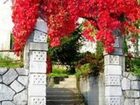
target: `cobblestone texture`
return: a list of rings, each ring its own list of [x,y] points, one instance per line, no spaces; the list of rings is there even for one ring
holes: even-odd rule
[[[28,74],[28,70],[22,69],[24,68],[10,69],[4,68],[0,68],[0,105],[27,105],[27,96]]]

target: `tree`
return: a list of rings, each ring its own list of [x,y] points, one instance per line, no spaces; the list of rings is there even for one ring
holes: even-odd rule
[[[54,48],[49,47],[49,51],[48,52],[51,57],[54,60],[52,61],[59,62],[62,64],[67,66],[68,70],[71,74],[75,73],[75,66],[76,62],[80,59],[81,55],[79,51],[79,47],[80,48],[82,44],[81,45],[81,40],[79,39],[83,39],[81,37],[81,33],[80,29],[76,29],[70,37],[66,37],[62,39],[62,44],[58,47],[52,47]]]
[[[135,22],[140,19],[140,6],[137,1],[138,0],[15,0],[14,4],[13,5],[13,14],[12,18],[15,25],[13,29],[14,37],[15,41],[14,48],[15,50],[20,51],[22,50],[35,25],[37,18],[40,17],[46,21],[49,29],[48,32],[50,39],[51,46],[56,46],[60,45],[62,37],[71,35],[71,33],[75,30],[77,26],[76,22],[79,17],[85,18],[87,20],[82,24],[86,27],[84,28],[83,29],[83,35],[90,40],[95,41],[97,40],[102,42],[106,51],[111,54],[114,50],[113,46],[115,41],[115,37],[113,33],[115,29],[117,29],[121,30],[122,34],[124,34],[128,31],[135,32],[139,32],[139,31],[135,25]]]

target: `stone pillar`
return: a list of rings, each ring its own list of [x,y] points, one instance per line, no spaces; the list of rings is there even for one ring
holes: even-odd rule
[[[34,31],[29,39],[25,48],[24,55],[25,68],[28,68],[29,70],[29,77],[28,94],[28,105],[46,105],[46,67],[47,49],[47,42],[46,44],[47,38],[46,39],[47,30],[46,25],[44,21],[39,18],[38,20]]]
[[[105,98],[104,91],[104,87],[105,89],[104,84],[104,76],[101,72],[100,75],[97,77],[89,77],[89,81],[88,79],[89,84],[88,97],[88,105],[105,105],[104,102],[104,96]]]
[[[115,48],[115,52],[111,55],[107,54],[106,53],[104,57],[105,69],[105,105],[123,105],[122,103],[123,99],[121,85],[121,81],[123,69],[124,62],[123,61],[124,57],[123,56],[122,44],[122,40],[123,40],[119,32],[118,34],[117,32],[116,36],[116,40],[114,46]]]

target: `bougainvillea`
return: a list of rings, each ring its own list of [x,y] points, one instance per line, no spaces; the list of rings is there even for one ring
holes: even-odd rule
[[[21,50],[22,52],[23,47],[24,47],[26,42],[34,28],[38,15],[39,4],[39,0],[15,0],[13,8],[13,14],[12,16],[14,24],[13,32],[14,38],[14,49],[12,49],[16,52],[17,56]]]
[[[121,30],[122,33],[125,33],[127,29],[127,31],[135,31],[139,32],[135,26],[135,22],[139,19],[140,19],[140,6],[137,1],[138,0],[15,0],[15,2],[13,5],[13,22],[15,23],[14,30],[13,28],[15,42],[14,47],[14,49],[18,50],[22,50],[35,25],[37,17],[39,16],[45,20],[48,24],[48,28],[49,28],[48,34],[50,38],[51,44],[51,46],[56,46],[60,45],[61,39],[62,37],[70,35],[70,33],[74,31],[77,26],[76,25],[78,17],[81,17],[86,19],[86,20],[83,24],[83,34],[87,39],[92,40],[97,40],[101,41],[104,45],[105,49],[108,53],[112,53],[114,50],[113,45],[115,41],[115,36],[113,35],[113,31],[117,29]]]
[[[41,7],[41,12],[43,16],[42,16],[44,20],[48,23],[49,33],[48,31],[49,35],[51,44],[51,46],[55,46],[60,45],[60,42],[61,38],[67,35],[71,35],[69,34],[74,31],[76,26],[76,24],[75,23],[78,18],[78,12],[75,7],[76,6],[76,2],[75,4],[74,0],[43,0]]]
[[[85,2],[84,5],[89,5],[85,7],[87,8],[83,10],[86,11],[81,13],[81,16],[85,17],[88,20],[86,21],[91,21],[90,24],[91,24],[98,30],[95,38],[100,41],[103,42],[105,49],[108,53],[112,53],[114,51],[114,47],[113,47],[115,40],[115,36],[113,35],[113,31],[117,29],[121,30],[123,34],[126,30],[135,32],[139,30],[134,26],[134,24],[139,18],[140,20],[140,7],[137,2],[136,0],[90,0],[92,4],[87,4],[89,3]],[[90,26],[89,28],[85,28],[88,30],[89,30]],[[88,34],[86,36],[90,35],[92,34]],[[91,39],[90,36],[89,38]],[[82,9],[80,10],[82,11]],[[84,31],[86,31],[85,29]]]

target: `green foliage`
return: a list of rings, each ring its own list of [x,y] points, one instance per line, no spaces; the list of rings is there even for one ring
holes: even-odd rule
[[[132,69],[131,67],[133,73],[138,76],[140,76],[140,58],[136,58],[131,61],[131,65]]]
[[[90,70],[90,65],[91,64],[87,63],[85,64],[84,64],[78,68],[76,68],[76,75],[75,73],[76,77],[78,77],[79,79],[80,76],[85,77],[89,75],[89,73],[93,72]]]
[[[136,66],[134,66],[133,71],[133,72],[136,76],[140,76],[140,67]]]
[[[140,58],[132,58],[127,56],[126,59],[126,63],[125,61],[126,65],[126,71],[131,72],[136,75],[139,76],[140,76]]]
[[[53,66],[52,69],[52,73],[49,74],[49,77],[64,77],[68,76],[66,69],[62,68],[64,67]]]
[[[97,44],[95,55],[96,53],[96,59],[101,59],[103,57],[103,53],[104,49],[103,48],[103,44],[101,42],[97,41],[96,45]]]
[[[69,75],[67,74],[62,74],[52,73],[48,75],[50,76],[48,77],[67,77]]]
[[[100,72],[103,72],[103,46],[101,42],[97,42],[96,45],[96,52],[93,54],[89,52],[87,52],[84,54],[83,55],[83,56],[79,61],[77,65],[77,71],[76,75],[79,76],[79,75],[84,76],[91,75],[95,76],[95,77],[99,75]]]
[[[125,34],[123,37],[123,50],[125,55],[128,56],[130,52],[134,57],[139,57],[139,51],[140,53],[139,49],[139,45],[140,37],[139,33],[136,33],[128,32],[126,36]],[[138,21],[134,24],[138,29],[140,26],[140,20]],[[134,51],[130,51],[131,47],[133,50]]]
[[[60,62],[61,64],[66,65],[68,66],[70,70],[76,70],[74,69],[75,67],[75,63],[80,59],[81,55],[79,52],[79,48],[81,47],[81,44],[79,40],[81,39],[81,33],[80,29],[77,29],[72,35],[68,37],[64,37],[62,40],[62,43],[59,47],[49,48],[49,54],[52,58],[52,60],[56,62]]]
[[[23,67],[23,62],[22,62],[18,60],[14,60],[7,56],[3,57],[0,55],[0,67],[12,68],[16,68]]]
[[[125,54],[128,54],[128,49],[127,40],[125,36],[123,39],[123,50]]]
[[[58,65],[60,66],[57,66],[53,65],[52,70],[53,68],[52,72],[55,73],[59,73],[57,74],[62,73],[67,73],[66,70],[66,68],[62,66]]]

